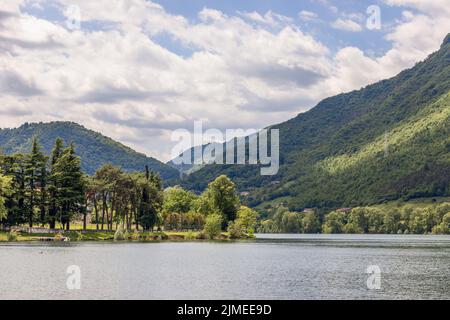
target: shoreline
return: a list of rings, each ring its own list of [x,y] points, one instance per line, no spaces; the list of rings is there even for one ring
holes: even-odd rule
[[[246,237],[238,239],[230,238],[229,234],[225,232],[221,233],[217,238],[211,239],[207,238],[199,231],[193,231],[189,232],[183,231],[178,231],[137,232],[124,233],[120,238],[116,238],[116,231],[93,231],[88,230],[84,231],[70,231],[55,233],[38,233],[16,232],[16,238],[12,240],[8,239],[8,232],[0,231],[0,243],[16,243],[39,242],[125,242],[162,242],[166,241],[177,242],[183,242],[187,241],[191,242],[200,241],[215,241],[226,242],[240,240],[254,240],[256,237]]]
[[[53,233],[35,233],[17,232],[17,238],[13,240],[8,240],[8,232],[0,231],[0,244],[9,243],[33,243],[54,242],[58,243],[71,242],[87,242],[96,243],[100,242],[111,243],[140,243],[163,242],[226,242],[268,240],[277,241],[281,240],[288,241],[294,241],[298,240],[303,241],[311,240],[322,241],[327,241],[328,237],[333,238],[342,236],[344,241],[346,236],[360,237],[367,236],[374,236],[374,241],[378,237],[386,236],[399,239],[401,238],[408,239],[416,236],[437,237],[445,238],[450,235],[424,234],[351,234],[346,233],[334,234],[316,233],[312,234],[284,233],[262,233],[258,235],[271,235],[266,237],[250,236],[239,238],[231,238],[227,232],[224,232],[219,236],[213,239],[206,238],[202,236],[200,231],[186,232],[188,231],[146,232],[132,233],[127,235],[122,239],[115,239],[115,231],[88,231],[76,231],[62,232],[57,234]]]

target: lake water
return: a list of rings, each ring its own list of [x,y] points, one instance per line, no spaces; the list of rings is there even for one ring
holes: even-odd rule
[[[16,243],[0,244],[0,299],[450,299],[450,236],[320,235],[258,235],[258,240],[250,242],[172,242],[150,243],[34,243],[30,244]],[[81,273],[81,290],[67,290],[67,268],[72,265],[79,266]],[[372,265],[378,266],[381,271],[381,289],[368,289],[366,269]]]

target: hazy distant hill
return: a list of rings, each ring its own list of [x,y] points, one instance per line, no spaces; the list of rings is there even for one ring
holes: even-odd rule
[[[358,90],[325,99],[314,108],[286,122],[272,126],[280,130],[280,142],[281,168],[278,175],[271,177],[262,177],[257,166],[230,166],[208,165],[193,173],[183,180],[183,186],[201,191],[211,179],[220,174],[226,174],[234,180],[241,191],[251,191],[247,201],[252,205],[269,205],[273,202],[287,202],[292,209],[301,209],[307,207],[334,207],[374,203],[391,199],[427,196],[450,195],[450,34],[444,41],[439,51],[433,54],[424,61],[392,78]]]
[[[127,171],[143,171],[147,163],[152,171],[159,172],[164,179],[173,179],[179,176],[177,170],[153,158],[137,152],[122,144],[73,122],[52,122],[50,123],[37,123],[25,124],[18,128],[0,130],[0,147],[4,153],[29,152],[32,139],[36,136],[48,155],[52,149],[55,141],[57,137],[61,137],[67,143],[74,142],[76,145],[76,153],[82,158],[82,167],[85,172],[89,174],[93,174],[97,168],[107,163],[111,163],[122,168]]]

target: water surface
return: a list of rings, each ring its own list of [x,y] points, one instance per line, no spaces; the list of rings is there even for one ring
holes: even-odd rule
[[[450,236],[438,236],[334,235],[258,235],[258,240],[250,242],[170,242],[148,243],[26,243],[0,244],[0,299],[450,299]],[[81,290],[67,290],[67,266],[78,265],[81,271]],[[370,290],[367,286],[367,268],[370,264],[378,266],[381,271],[381,290]]]

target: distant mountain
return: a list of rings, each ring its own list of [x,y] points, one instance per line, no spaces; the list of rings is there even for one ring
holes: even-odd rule
[[[101,165],[108,163],[119,166],[126,171],[143,171],[147,164],[152,171],[158,172],[164,180],[179,178],[179,174],[177,170],[153,158],[137,152],[122,144],[73,122],[51,122],[49,123],[27,123],[18,128],[10,129],[0,129],[0,149],[6,154],[25,152],[29,152],[31,148],[31,144],[33,137],[37,137],[46,154],[50,154],[55,142],[56,138],[60,137],[67,143],[74,142],[76,146],[76,153],[82,158],[82,167],[83,171],[89,174],[93,174]]]
[[[184,152],[178,156],[178,160],[183,158],[183,154],[190,154],[191,159],[190,163],[178,163],[173,159],[165,163],[175,169],[176,169],[183,174],[188,175],[193,173],[201,169],[204,165],[200,159],[203,152],[207,146],[216,146],[220,147],[222,145],[219,143],[211,143],[201,146],[196,146],[189,149]]]
[[[203,190],[209,181],[220,174],[226,174],[234,180],[240,191],[249,191],[248,204],[267,208],[276,203],[284,202],[295,210],[311,207],[332,208],[376,203],[392,199],[450,195],[450,34],[443,43],[439,51],[429,56],[426,60],[390,79],[382,81],[359,90],[325,99],[312,109],[288,121],[271,127],[280,129],[280,171],[275,177],[260,176],[258,166],[240,165],[208,165],[191,174],[181,182],[185,187],[196,190]]]

